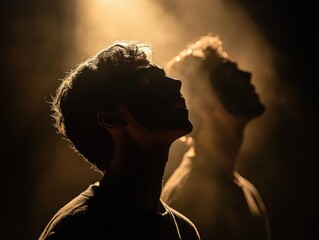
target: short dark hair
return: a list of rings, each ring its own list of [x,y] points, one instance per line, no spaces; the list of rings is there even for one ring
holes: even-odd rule
[[[65,140],[69,141],[71,147],[87,161],[92,164],[94,169],[103,174],[106,170],[109,162],[113,154],[113,143],[110,134],[103,130],[97,121],[97,113],[102,110],[110,110],[114,109],[119,100],[120,83],[129,80],[133,70],[126,67],[131,63],[141,60],[149,61],[149,57],[152,52],[150,44],[146,43],[138,43],[135,41],[117,41],[80,64],[65,77],[57,89],[51,103],[52,116],[55,122],[54,125],[57,129],[59,133],[63,135]]]

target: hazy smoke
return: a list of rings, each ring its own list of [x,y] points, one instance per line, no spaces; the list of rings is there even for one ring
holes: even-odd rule
[[[52,34],[61,34],[60,41],[69,43],[62,46],[67,46],[65,58],[60,60],[49,44],[38,50],[52,52],[51,58],[47,58],[48,65],[54,60],[56,65],[60,64],[58,73],[49,72],[50,79],[57,82],[57,78],[63,77],[61,70],[68,71],[81,61],[117,40],[137,40],[151,42],[155,53],[155,61],[163,67],[169,60],[180,52],[188,43],[209,32],[216,33],[220,35],[224,48],[232,59],[238,63],[239,68],[252,72],[252,80],[261,98],[267,109],[264,115],[250,123],[245,133],[245,139],[238,164],[238,169],[258,186],[268,205],[276,207],[280,189],[287,184],[290,172],[287,166],[292,158],[294,152],[288,154],[288,147],[298,145],[293,139],[301,135],[303,130],[300,126],[303,122],[299,119],[300,106],[297,92],[286,83],[282,81],[277,71],[278,63],[283,64],[285,60],[271,47],[261,34],[255,24],[248,18],[243,10],[235,4],[227,4],[222,0],[208,0],[204,1],[192,0],[163,0],[159,1],[139,0],[134,1],[128,0],[115,1],[107,0],[98,0],[94,1],[78,0],[73,7],[65,7],[66,11],[61,18],[68,18],[67,24],[54,24],[54,14],[48,16],[41,12],[34,21],[38,24],[40,32],[48,35],[47,40],[51,38]],[[89,165],[85,163],[67,147],[67,143],[58,140],[48,142],[49,146],[43,148],[44,150],[38,153],[36,162],[41,162],[38,189],[35,201],[39,203],[38,216],[44,208],[47,215],[38,222],[46,222],[59,206],[71,199],[71,195],[91,181],[98,179],[97,175],[88,176]],[[52,82],[42,80],[50,69],[39,70],[34,88],[37,95],[44,91],[47,97],[50,89],[54,89]],[[182,146],[175,142],[167,167],[166,178],[176,165]],[[57,149],[50,167],[45,167],[43,161],[47,156],[45,149]],[[48,128],[52,127],[48,117],[44,122]],[[44,27],[41,21],[47,24],[51,22],[51,26]],[[28,101],[35,101],[31,93]],[[58,193],[48,191],[56,188]],[[65,195],[60,193],[66,191]]]

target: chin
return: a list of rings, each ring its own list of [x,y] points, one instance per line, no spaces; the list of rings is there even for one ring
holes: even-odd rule
[[[245,108],[241,109],[241,112],[240,110],[235,114],[233,115],[236,115],[240,117],[250,117],[252,118],[261,116],[265,111],[265,106],[260,104],[261,105],[252,106]]]
[[[173,142],[174,141],[178,139],[187,135],[192,132],[192,130],[178,129],[177,128],[174,132]]]
[[[183,136],[187,135],[192,132],[193,128],[193,127],[192,123],[188,120],[188,121],[178,128],[176,129],[179,133],[180,131],[180,136],[178,136],[178,138]]]
[[[176,138],[179,138],[188,134],[192,132],[193,128],[193,126],[191,122],[188,119],[182,122],[177,122],[168,124],[167,126],[162,128],[163,130],[165,129],[171,131],[173,131]]]

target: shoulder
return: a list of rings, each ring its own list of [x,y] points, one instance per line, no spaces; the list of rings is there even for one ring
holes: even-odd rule
[[[61,239],[60,236],[62,237],[65,236],[76,237],[76,235],[72,236],[73,234],[78,233],[82,225],[84,225],[87,218],[88,206],[88,201],[91,197],[87,195],[86,196],[87,190],[76,197],[60,209],[56,213],[49,222],[40,236],[39,240],[50,239]]]
[[[192,169],[192,162],[193,158],[187,153],[186,153],[183,158],[182,162],[169,178],[163,187],[161,195],[161,199],[168,204],[169,204],[173,203],[175,199],[176,199],[178,194],[184,186],[188,180],[189,177]]]
[[[200,238],[199,232],[193,222],[187,217],[181,213],[174,209],[166,205],[166,207],[173,215],[175,219],[179,229],[182,239],[189,240],[199,240]]]
[[[241,187],[248,204],[251,211],[253,215],[261,215],[265,213],[266,212],[266,208],[262,198],[256,187],[248,180],[242,176],[237,172],[234,173],[235,179],[235,181],[238,186]]]

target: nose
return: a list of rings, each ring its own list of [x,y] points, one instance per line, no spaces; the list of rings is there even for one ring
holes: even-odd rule
[[[250,81],[252,74],[249,72],[240,70],[238,73],[238,77],[239,75],[241,79],[245,80]]]
[[[179,80],[173,77],[168,77],[168,78],[170,81],[172,85],[173,86],[179,90],[181,89],[182,82]]]

